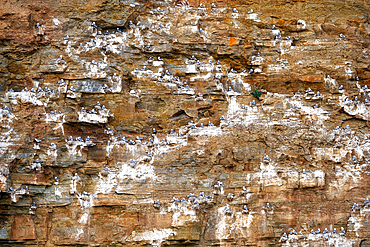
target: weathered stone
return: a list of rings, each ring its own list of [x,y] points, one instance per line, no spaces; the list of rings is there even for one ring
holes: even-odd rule
[[[0,7],[0,138],[0,235],[1,245],[46,246],[75,245],[102,246],[108,245],[239,246],[364,246],[370,233],[368,193],[369,173],[369,133],[368,128],[370,91],[368,1],[254,1],[203,1],[204,6],[197,1],[79,1],[26,1],[5,1]],[[347,234],[339,232],[343,226]],[[326,228],[332,233],[323,233]]]

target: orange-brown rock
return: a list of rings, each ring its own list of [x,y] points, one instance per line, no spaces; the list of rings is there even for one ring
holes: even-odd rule
[[[369,130],[370,100],[369,1],[272,0],[268,1],[148,1],[97,1],[6,0],[0,6],[0,246],[7,246],[253,246],[369,246],[369,188],[370,134]]]

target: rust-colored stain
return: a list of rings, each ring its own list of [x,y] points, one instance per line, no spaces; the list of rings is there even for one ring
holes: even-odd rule
[[[305,76],[301,76],[298,78],[302,81],[307,82],[323,82],[324,80],[325,79],[321,76],[312,75],[309,75]]]
[[[238,40],[234,37],[229,37],[229,46],[237,45],[238,44]]]

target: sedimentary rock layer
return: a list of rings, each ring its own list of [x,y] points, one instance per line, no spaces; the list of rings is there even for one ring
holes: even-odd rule
[[[5,246],[134,246],[138,245],[213,246],[370,246],[369,160],[370,138],[369,126],[370,90],[367,86],[370,79],[369,21],[370,3],[364,0],[352,1],[275,0],[267,1],[139,1],[115,0],[97,1],[5,0],[0,7],[0,210],[0,245]]]

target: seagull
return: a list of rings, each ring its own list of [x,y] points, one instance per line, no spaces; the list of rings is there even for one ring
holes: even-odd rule
[[[269,203],[267,203],[266,206],[267,208],[271,208]]]
[[[223,116],[219,119],[221,120],[225,120],[227,119]]]
[[[343,88],[343,86],[341,84],[340,87],[337,89],[342,90]]]
[[[341,227],[341,229],[340,233],[346,234],[344,233],[346,233],[343,227]]]
[[[227,198],[229,201],[233,200],[234,196],[232,193],[229,193],[227,197]]]
[[[282,237],[287,238],[288,237],[286,233],[284,233]]]
[[[37,143],[40,143],[41,141],[41,140],[36,138],[33,140]]]
[[[238,13],[238,11],[235,7],[233,10],[234,13]]]
[[[271,161],[271,160],[267,154],[263,159],[265,161]]]
[[[66,40],[70,39],[69,38],[68,34],[66,37],[63,38]]]
[[[213,2],[212,4],[212,8],[216,8],[216,6]]]
[[[62,60],[62,55],[60,55],[58,59],[58,60]]]
[[[317,234],[321,233],[320,232],[320,228],[316,231],[314,232]]]
[[[306,170],[304,168],[303,170],[303,174],[306,174]]]
[[[365,204],[369,203],[369,199],[367,198],[364,202]]]
[[[171,201],[172,202],[179,202],[179,199],[178,199],[174,197],[173,197]]]
[[[342,34],[340,34],[341,39],[342,38],[345,38],[346,36]]]
[[[274,26],[273,24],[272,29],[275,30],[276,28],[275,24]]]
[[[233,213],[229,208],[227,205],[224,209],[224,213],[230,215],[234,214]]]
[[[248,14],[249,14],[253,13],[253,9],[252,8],[249,12],[248,10]]]
[[[329,233],[331,232],[327,230],[327,228],[325,228],[325,231],[324,229],[323,233]]]
[[[153,207],[154,205],[154,207],[159,209],[161,206],[161,204],[158,199],[156,202],[155,200]]]
[[[200,6],[201,8],[205,8],[205,4],[204,6],[201,2]]]
[[[57,177],[54,178],[56,183],[60,182],[59,181]]]

